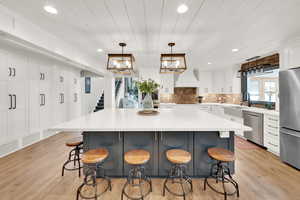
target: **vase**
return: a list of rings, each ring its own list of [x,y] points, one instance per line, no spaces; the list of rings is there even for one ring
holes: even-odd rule
[[[149,110],[153,109],[153,102],[152,97],[150,93],[147,93],[142,102],[143,109],[145,110]]]

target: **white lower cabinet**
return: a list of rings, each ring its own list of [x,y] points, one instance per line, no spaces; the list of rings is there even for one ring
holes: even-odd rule
[[[264,145],[268,150],[269,151],[277,155],[281,154],[280,153],[280,144],[279,125],[279,117],[274,115],[266,114],[264,116]]]

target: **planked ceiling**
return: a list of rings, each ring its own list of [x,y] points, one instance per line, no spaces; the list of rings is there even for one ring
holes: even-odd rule
[[[241,62],[247,58],[276,51],[282,41],[300,32],[300,0],[294,0],[173,0],[43,0],[0,0],[2,5],[18,13],[49,32],[73,44],[87,53],[99,58],[100,63],[106,63],[106,53],[120,52],[118,42],[126,42],[128,46],[127,51],[135,54],[137,67],[158,69],[160,53],[169,51],[167,43],[172,41],[176,42],[175,51],[188,53],[188,66],[205,70],[231,66]],[[47,3],[53,5],[58,9],[58,15],[51,15],[43,11],[43,6]],[[177,6],[185,2],[189,8],[187,13],[181,15],[176,12]],[[241,51],[234,53],[230,50],[237,47]],[[96,52],[98,48],[104,49],[102,53]],[[105,68],[104,64],[98,67]],[[213,63],[208,66],[208,62]]]

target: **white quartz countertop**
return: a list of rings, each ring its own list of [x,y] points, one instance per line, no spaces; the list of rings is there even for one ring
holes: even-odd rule
[[[214,115],[193,107],[186,106],[182,107],[159,109],[160,114],[153,116],[142,116],[137,114],[138,110],[132,109],[106,109],[60,124],[50,129],[60,131],[251,131],[252,129],[239,123],[234,122]]]
[[[244,106],[239,105],[235,104],[219,103],[203,103],[199,104],[196,104],[200,106],[203,105],[214,105],[226,107],[240,107],[242,110],[254,112],[265,114],[273,115],[275,116],[279,116],[279,112],[275,110],[271,110],[260,108]]]

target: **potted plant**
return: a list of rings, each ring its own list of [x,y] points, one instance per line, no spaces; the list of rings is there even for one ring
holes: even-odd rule
[[[148,110],[153,109],[153,105],[152,94],[154,92],[159,88],[159,84],[154,81],[155,80],[149,79],[148,80],[144,80],[137,82],[137,86],[140,92],[146,94],[143,100],[142,101],[143,108],[144,110]]]

